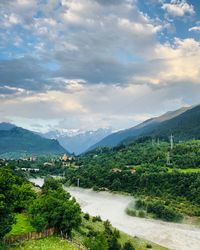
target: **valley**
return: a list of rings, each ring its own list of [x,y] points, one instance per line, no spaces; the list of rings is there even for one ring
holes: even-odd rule
[[[0,0],[0,250],[200,250],[200,35],[200,0]]]
[[[174,124],[173,119],[184,119],[185,128],[189,127],[187,111],[197,114],[199,107],[184,109],[163,115],[155,120],[147,121],[133,129],[147,130],[157,127],[157,134],[140,136],[136,138],[128,137],[115,147],[98,147],[77,156],[71,155],[55,139],[47,139],[30,131],[19,128],[11,124],[0,124],[0,136],[2,136],[2,143],[14,140],[19,143],[15,144],[7,143],[11,151],[7,152],[7,148],[0,147],[3,153],[0,160],[0,172],[5,176],[0,179],[2,183],[10,176],[11,180],[11,186],[7,184],[14,194],[9,198],[14,200],[12,209],[10,209],[5,197],[10,195],[8,189],[2,189],[2,199],[5,204],[5,208],[11,215],[7,222],[15,228],[15,222],[13,217],[25,219],[20,222],[28,225],[25,229],[26,234],[36,232],[45,233],[52,224],[54,229],[60,233],[55,236],[62,236],[64,230],[68,235],[66,239],[69,246],[72,234],[74,240],[83,247],[96,249],[93,245],[102,246],[102,250],[124,250],[126,239],[130,241],[134,249],[141,250],[148,248],[159,249],[186,250],[198,250],[200,238],[200,146],[198,138],[189,137],[189,133],[185,129],[185,136],[179,137],[181,129],[175,130],[167,136],[163,133],[163,137],[159,133],[159,129],[164,126],[163,122]],[[67,216],[67,209],[71,207],[77,222],[69,230],[67,224],[57,223],[63,216]],[[18,224],[11,234],[16,231],[18,238],[23,232]],[[60,238],[54,238],[55,235],[43,242],[48,245],[48,240],[54,242],[60,241]],[[43,244],[42,239],[37,239],[29,244]],[[31,188],[30,184],[26,184],[27,179],[35,185]],[[72,218],[63,219],[63,223],[68,223]],[[98,235],[97,240],[94,241],[93,235]],[[110,248],[106,245],[114,244],[114,248]],[[120,230],[120,237],[114,230]],[[77,200],[69,199],[70,195]],[[96,222],[101,223],[97,228]],[[27,152],[24,155],[23,149]],[[100,243],[103,239],[104,243]]]
[[[125,214],[125,210],[129,203],[135,199],[131,196],[128,196],[115,194],[106,192],[96,192],[89,189],[84,189],[73,187],[66,187],[65,190],[69,192],[79,203],[83,211],[93,216],[100,216],[104,220],[109,220],[113,226],[122,231],[130,235],[140,237],[149,240],[167,248],[175,250],[189,250],[187,249],[199,250],[200,234],[200,227],[191,226],[184,224],[162,222],[158,220],[153,220],[142,218],[131,217]],[[39,178],[35,179],[30,179],[30,181],[40,186],[44,185],[43,184],[43,179]]]

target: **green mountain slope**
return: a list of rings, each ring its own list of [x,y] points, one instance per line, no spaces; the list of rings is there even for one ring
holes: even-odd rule
[[[159,137],[167,137],[171,134],[173,134],[176,140],[181,140],[194,139],[200,139],[200,105],[198,105],[186,111],[178,116],[171,119],[163,122],[158,125],[158,126],[147,132],[144,132],[143,135],[146,136],[146,135]]]
[[[57,140],[52,140],[44,138],[32,132],[22,128],[18,127],[15,127],[9,130],[0,130],[0,154],[9,154],[24,155],[22,154],[31,155],[35,155],[54,154],[61,154],[66,153],[66,150],[59,144]]]
[[[200,136],[199,123],[200,125],[200,105],[195,107],[185,107],[175,111],[171,111],[159,117],[153,118],[146,121],[132,128],[120,131],[112,134],[106,137],[98,143],[91,147],[90,150],[92,150],[98,147],[112,147],[116,146],[125,141],[134,141],[134,140],[144,136],[153,136],[168,137],[172,133],[180,139],[192,139],[195,137],[199,138]]]

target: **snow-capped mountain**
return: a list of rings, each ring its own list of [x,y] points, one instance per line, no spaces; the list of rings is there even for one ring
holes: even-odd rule
[[[68,151],[77,155],[82,153],[95,144],[113,132],[110,128],[101,128],[93,131],[69,130],[60,130],[50,131],[46,133],[42,134],[42,136],[43,136],[50,139],[57,139],[62,146]]]

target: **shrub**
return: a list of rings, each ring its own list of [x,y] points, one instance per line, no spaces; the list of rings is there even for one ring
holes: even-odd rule
[[[94,222],[98,222],[96,221],[100,222],[102,221],[102,220],[100,216],[96,216],[92,218],[93,223]]]
[[[141,210],[139,210],[138,215],[139,217],[144,218],[146,217],[146,215],[145,211]]]
[[[183,215],[177,211],[168,206],[162,204],[161,202],[157,201],[155,202],[149,202],[147,208],[147,212],[150,213],[154,214],[156,218],[161,219],[168,221],[170,221],[177,222],[182,220],[183,219]]]
[[[146,209],[146,204],[144,200],[138,199],[137,201],[136,199],[135,205],[136,209]]]
[[[113,234],[117,239],[120,238],[120,231],[116,229],[114,229]]]
[[[90,230],[87,235],[89,237],[96,237],[98,233],[95,231],[94,230]]]
[[[136,216],[136,210],[127,208],[126,211],[127,214],[131,216]]]
[[[132,242],[126,242],[123,247],[122,250],[135,250],[134,246],[130,243]]]
[[[99,188],[96,186],[94,186],[93,189],[93,191],[99,191]]]
[[[151,249],[152,247],[152,245],[148,243],[147,242],[146,248]]]
[[[84,216],[85,219],[88,220],[90,219],[90,215],[87,213],[85,213]]]
[[[96,237],[89,237],[84,240],[84,244],[88,249],[93,250],[107,250],[108,248],[108,243],[106,238],[104,234],[102,233],[98,233]]]

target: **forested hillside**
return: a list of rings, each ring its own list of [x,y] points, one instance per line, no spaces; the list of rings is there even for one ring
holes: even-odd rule
[[[200,105],[188,108],[183,108],[175,111],[169,112],[159,117],[153,118],[146,121],[132,128],[120,131],[115,133],[108,136],[98,143],[89,149],[94,149],[98,147],[111,147],[116,146],[120,144],[125,141],[126,142],[137,140],[139,138],[146,136],[165,138],[166,140],[172,133],[175,137],[176,141],[182,140],[199,139],[200,137]]]
[[[135,195],[145,195],[162,198],[165,202],[176,201],[176,205],[180,207],[178,208],[186,213],[196,215],[200,215],[200,154],[200,141],[192,141],[176,143],[171,151],[169,142],[163,141],[153,141],[148,138],[143,138],[129,145],[122,145],[113,149],[105,148],[91,152],[78,158],[76,164],[80,167],[76,169],[69,169],[66,175],[67,180],[75,186],[78,178],[82,187],[93,187],[95,190],[107,188],[116,191],[123,191],[131,193]],[[189,203],[195,206],[188,208]],[[180,206],[182,202],[182,209]]]
[[[13,127],[15,128],[0,130],[0,155],[6,154],[5,155],[7,156],[12,155],[19,156],[17,157],[24,155],[33,155],[54,154],[61,154],[66,153],[66,150],[59,144],[57,140],[52,140],[44,138],[32,132],[18,127]]]

